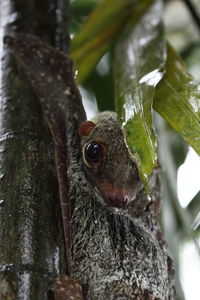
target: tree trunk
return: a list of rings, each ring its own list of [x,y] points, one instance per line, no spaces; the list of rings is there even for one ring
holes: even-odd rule
[[[47,291],[51,281],[60,273],[64,273],[66,269],[64,258],[64,250],[63,233],[61,225],[61,215],[59,206],[57,182],[53,159],[53,142],[38,100],[23,69],[16,59],[3,46],[3,37],[11,31],[33,33],[49,43],[66,51],[66,42],[64,37],[66,30],[66,0],[46,0],[40,1],[32,0],[28,1],[24,0],[0,0],[0,20],[1,24],[0,33],[0,67],[1,97],[0,105],[1,115],[1,138],[0,142],[1,152],[0,180],[1,185],[0,190],[1,197],[0,204],[0,299],[47,299]]]

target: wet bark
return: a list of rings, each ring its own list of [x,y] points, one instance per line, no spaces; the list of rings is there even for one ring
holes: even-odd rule
[[[0,10],[1,32],[0,41],[1,69],[0,79],[1,83],[0,106],[1,121],[0,126],[0,153],[1,157],[0,174],[0,283],[0,299],[47,299],[47,291],[51,282],[58,274],[66,272],[66,265],[64,255],[64,244],[58,195],[57,181],[54,163],[53,144],[51,136],[39,102],[21,65],[9,52],[3,45],[3,37],[11,31],[31,33],[36,35],[47,42],[61,49],[67,50],[66,43],[66,24],[67,0],[53,0],[40,1],[34,0],[28,1],[24,0],[0,0]]]

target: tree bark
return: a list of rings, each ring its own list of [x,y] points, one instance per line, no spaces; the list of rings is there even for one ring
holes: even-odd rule
[[[58,190],[53,157],[53,142],[38,100],[23,69],[16,59],[2,45],[3,36],[13,31],[31,33],[37,35],[42,39],[58,48],[67,50],[65,34],[66,30],[66,24],[67,0],[50,0],[40,1],[32,0],[28,1],[24,0],[0,0],[0,18],[1,22],[0,35],[1,72],[0,76],[1,86],[1,122],[0,126],[1,134],[0,145],[1,149],[0,204],[0,299],[47,299],[47,291],[52,280],[60,273],[66,273],[66,266],[64,252],[63,232],[61,224],[61,216],[58,197]]]

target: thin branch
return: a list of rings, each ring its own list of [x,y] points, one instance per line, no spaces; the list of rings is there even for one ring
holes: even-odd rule
[[[183,1],[187,7],[190,12],[191,16],[192,15],[194,22],[198,28],[200,34],[200,17],[197,12],[194,5],[193,4],[190,0],[183,0]]]

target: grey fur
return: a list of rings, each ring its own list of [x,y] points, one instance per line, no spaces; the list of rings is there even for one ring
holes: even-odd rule
[[[139,178],[138,170],[135,162],[130,154],[127,146],[126,146],[123,132],[118,122],[117,118],[116,113],[112,112],[104,112],[100,113],[92,120],[96,125],[95,127],[89,135],[81,138],[82,150],[85,144],[92,140],[99,140],[105,145],[107,149],[105,158],[101,165],[98,169],[98,171],[94,171],[89,168],[85,167],[85,171],[87,175],[90,180],[98,189],[104,185],[109,184],[113,186],[121,186],[125,190],[132,190],[132,201],[130,205],[132,209],[134,208],[138,211],[139,209],[143,209],[146,203],[144,198],[143,200],[136,198],[136,194],[143,188],[143,184]]]
[[[86,179],[82,158],[80,146],[78,139],[69,128],[68,133],[68,149],[70,149],[72,144],[76,145],[75,152],[69,152],[69,160],[68,175],[70,183],[70,194],[72,205],[72,272],[71,276],[75,279],[79,280],[83,287],[86,299],[89,300],[101,300],[150,299],[171,300],[175,299],[174,284],[174,273],[172,263],[167,253],[166,246],[161,233],[158,218],[159,213],[160,189],[157,171],[152,176],[151,185],[152,193],[150,202],[141,183],[138,179],[137,187],[139,185],[134,201],[130,203],[130,207],[126,209],[108,207],[102,199],[95,184],[97,179],[88,181],[87,178],[92,178],[88,174]],[[116,115],[110,112],[106,112],[98,115],[94,120],[97,125],[92,133],[95,137],[97,131],[105,137],[109,137],[111,148],[118,152],[120,146],[125,154],[125,161],[131,163],[132,167],[126,168],[128,173],[133,166],[131,160],[126,157],[128,152],[124,151],[125,147],[123,133],[116,119]],[[115,173],[111,173],[108,168],[108,176],[115,180],[119,174],[117,169]],[[143,202],[138,211],[135,203]],[[88,137],[82,139],[82,148],[87,139]],[[133,174],[138,174],[135,168]],[[126,170],[120,170],[124,175]],[[118,166],[114,164],[115,168]]]

